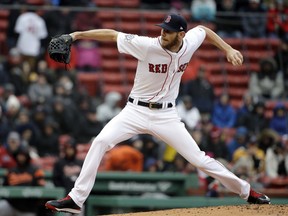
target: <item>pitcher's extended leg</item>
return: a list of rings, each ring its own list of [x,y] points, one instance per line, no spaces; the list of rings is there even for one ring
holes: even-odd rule
[[[250,189],[250,184],[247,182],[239,178],[222,165],[221,163],[214,159],[206,155],[205,156],[205,152],[201,151],[196,143],[184,126],[184,124],[176,119],[168,122],[163,122],[163,125],[158,123],[153,127],[153,131],[156,136],[161,139],[169,145],[176,149],[177,152],[182,155],[185,159],[208,175],[220,181],[226,188],[235,193],[240,195],[241,198],[246,199],[248,198]]]
[[[99,165],[106,151],[111,149],[117,144],[132,137],[133,135],[137,134],[142,127],[147,121],[139,116],[139,114],[132,109],[128,109],[127,106],[120,114],[113,119],[106,125],[98,136],[94,139],[90,148],[85,158],[83,166],[80,174],[75,183],[74,187],[69,194],[69,195],[79,207],[81,207],[89,195],[93,187]],[[132,120],[131,116],[135,117]]]

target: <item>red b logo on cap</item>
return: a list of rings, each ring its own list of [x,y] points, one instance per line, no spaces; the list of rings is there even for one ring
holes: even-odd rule
[[[164,22],[167,23],[169,23],[171,19],[171,18],[170,14],[169,17],[168,15]]]

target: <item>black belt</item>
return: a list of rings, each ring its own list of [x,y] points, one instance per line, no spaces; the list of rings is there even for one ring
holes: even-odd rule
[[[151,109],[160,109],[164,108],[163,105],[163,103],[151,102],[138,101],[137,104],[138,105],[150,108]],[[168,103],[167,106],[167,108],[169,108],[173,107],[173,104],[172,103]],[[134,99],[130,97],[128,99],[129,102],[133,103]]]

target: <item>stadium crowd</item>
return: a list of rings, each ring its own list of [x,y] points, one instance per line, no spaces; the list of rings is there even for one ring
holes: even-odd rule
[[[287,105],[283,102],[287,101],[288,72],[288,4],[285,0],[264,1],[256,0],[238,1],[230,0],[156,1],[142,0],[139,7],[147,9],[156,8],[174,11],[191,10],[191,21],[202,21],[215,23],[217,33],[223,37],[239,38],[243,37],[254,38],[278,38],[282,41],[280,51],[273,56],[260,62],[260,71],[251,74],[247,91],[242,100],[242,106],[237,109],[231,105],[228,92],[223,92],[220,96],[216,96],[213,86],[207,78],[205,64],[199,66],[196,77],[182,83],[177,109],[184,123],[202,150],[211,156],[219,159],[236,174],[249,180],[256,187],[287,187],[288,177],[288,124]],[[72,58],[67,70],[51,61],[47,56],[46,48],[51,36],[76,30],[101,27],[101,20],[89,19],[89,12],[85,15],[64,9],[55,11],[28,11],[24,10],[11,10],[9,17],[9,26],[7,30],[7,44],[8,50],[0,64],[0,168],[10,169],[16,166],[15,156],[20,148],[29,148],[31,158],[37,163],[41,158],[50,157],[61,160],[53,168],[59,179],[55,178],[55,184],[61,185],[60,170],[65,166],[66,148],[72,145],[77,157],[77,145],[90,143],[91,139],[96,136],[107,122],[121,111],[125,97],[117,92],[111,92],[106,95],[89,95],[88,91],[78,83],[77,76],[78,71],[100,72],[102,59],[96,43],[87,41],[76,44],[72,51]],[[163,172],[167,171],[187,173],[198,172],[169,146],[149,135],[140,135],[120,144],[104,156],[100,170],[106,170]],[[44,3],[59,6],[82,6],[97,7],[97,1],[86,0],[78,1],[51,0]],[[216,182],[199,173],[199,178],[206,182],[208,188],[215,188]],[[271,100],[275,102],[272,115],[267,117],[266,102]],[[235,16],[235,14],[244,12],[263,13],[267,16],[250,17],[249,13],[244,16]],[[5,0],[1,4],[28,4],[28,0],[11,1]],[[76,160],[77,169],[69,172],[75,181],[81,162]],[[87,66],[84,61],[94,62]]]

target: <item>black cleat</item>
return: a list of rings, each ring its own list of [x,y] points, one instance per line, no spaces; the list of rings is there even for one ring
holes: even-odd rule
[[[257,192],[251,189],[250,192],[250,194],[248,198],[247,202],[251,204],[270,204],[271,202],[270,203],[270,198],[264,194]]]
[[[59,200],[53,200],[46,202],[45,207],[48,209],[53,210],[51,211],[66,212],[76,214],[77,214],[81,212],[81,208],[73,201],[69,195],[64,198]]]

